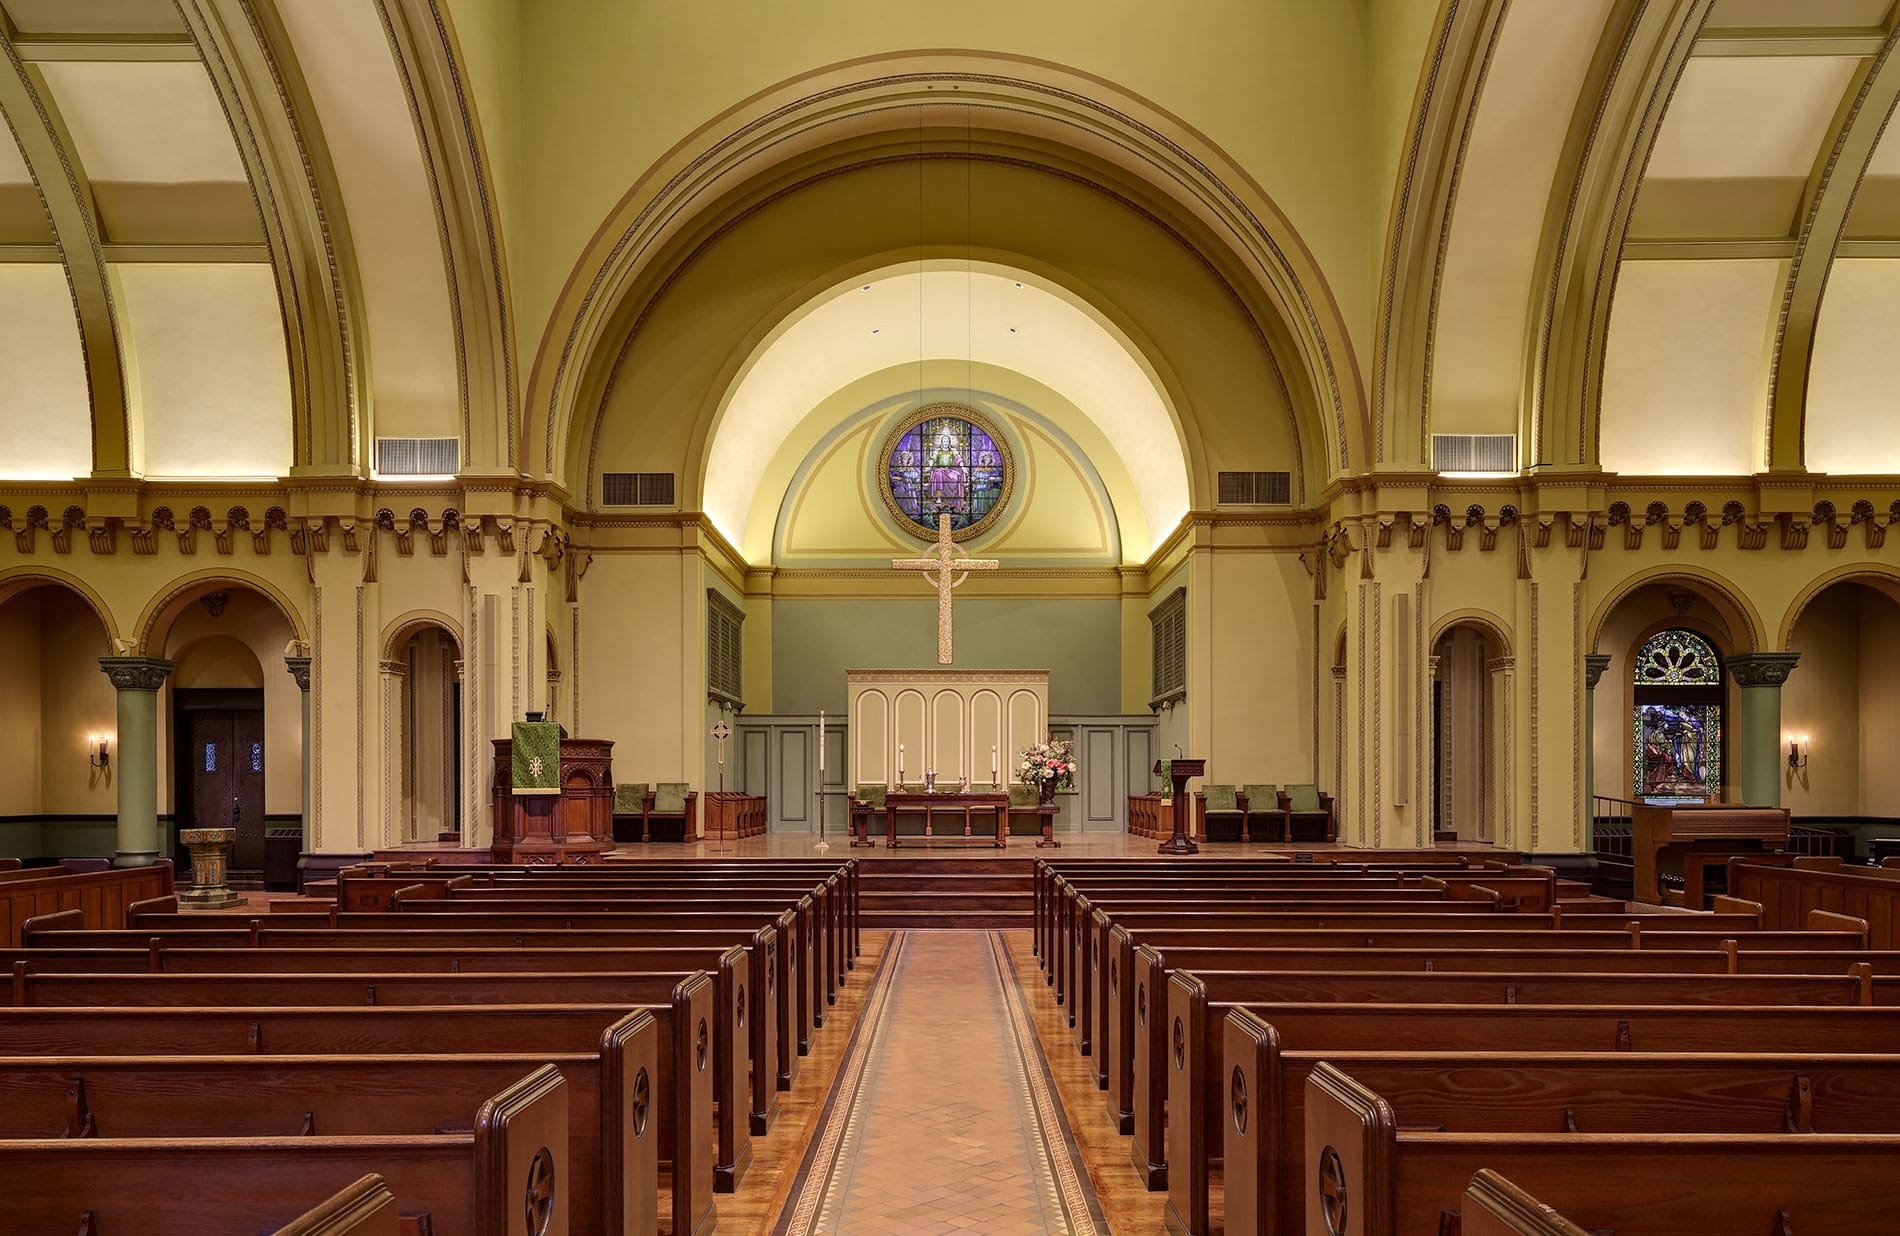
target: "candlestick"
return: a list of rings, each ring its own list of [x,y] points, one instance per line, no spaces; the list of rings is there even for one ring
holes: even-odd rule
[[[820,774],[824,773],[826,768],[825,743],[825,712],[821,709],[818,731],[819,747],[819,759],[818,763]]]

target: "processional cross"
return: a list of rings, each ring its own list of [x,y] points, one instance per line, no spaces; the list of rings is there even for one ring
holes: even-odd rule
[[[952,664],[952,589],[964,582],[969,571],[992,571],[1000,568],[999,561],[973,559],[953,541],[950,513],[938,512],[938,537],[930,557],[892,560],[893,569],[919,571],[927,581],[935,584],[938,594],[938,663],[944,665]]]

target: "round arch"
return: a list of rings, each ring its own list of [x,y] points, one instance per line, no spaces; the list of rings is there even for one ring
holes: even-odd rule
[[[1492,612],[1477,608],[1467,608],[1447,613],[1436,620],[1429,633],[1428,648],[1435,648],[1442,637],[1459,626],[1467,626],[1478,630],[1494,643],[1499,651],[1496,655],[1508,657],[1515,655],[1509,624]]]
[[[1654,584],[1679,584],[1696,591],[1730,619],[1734,629],[1727,641],[1736,645],[1731,653],[1745,653],[1763,650],[1768,639],[1758,611],[1738,586],[1718,574],[1699,568],[1670,565],[1648,568],[1624,579],[1597,605],[1588,622],[1586,643],[1589,651],[1598,651],[1601,634],[1608,619],[1623,601],[1644,587]]]
[[[836,155],[823,147],[845,136],[889,154],[890,138],[954,120],[966,140],[970,116],[981,111],[987,131],[1043,146],[1046,163],[1088,161],[1119,172],[1145,199],[1166,204],[1179,231],[1192,230],[1210,268],[1217,267],[1256,322],[1282,337],[1302,371],[1294,401],[1308,408],[1326,445],[1327,474],[1362,466],[1368,459],[1365,399],[1344,318],[1314,259],[1285,215],[1239,165],[1172,115],[1113,84],[1041,61],[969,52],[905,52],[829,66],[785,81],[701,126],[635,183],[602,225],[563,287],[531,371],[519,454],[524,471],[563,472],[559,447],[600,400],[615,351],[643,300],[665,286],[669,256],[688,231],[702,235],[723,201],[740,196],[743,186],[784,179],[789,164]]]
[[[96,590],[78,577],[57,568],[35,565],[16,567],[0,570],[0,605],[33,587],[48,586],[62,587],[79,595],[90,607],[106,632],[108,651],[116,650],[121,642],[119,628],[110,608]]]
[[[459,652],[464,646],[463,636],[460,624],[445,612],[431,609],[416,609],[404,613],[385,626],[380,644],[382,661],[395,660],[403,647],[410,638],[422,630],[436,628],[445,631],[454,642]]]
[[[1788,651],[1795,625],[1806,608],[1819,594],[1838,584],[1858,583],[1873,587],[1900,603],[1900,568],[1878,563],[1862,563],[1838,567],[1819,576],[1802,588],[1788,606],[1780,624],[1775,649]]]
[[[146,604],[135,626],[136,636],[134,647],[143,654],[152,655],[153,647],[162,647],[162,638],[185,605],[222,585],[237,586],[256,592],[272,603],[286,620],[296,641],[306,644],[310,638],[308,627],[298,609],[278,586],[250,572],[228,568],[210,568],[179,577],[166,585]],[[156,645],[153,636],[161,637]]]

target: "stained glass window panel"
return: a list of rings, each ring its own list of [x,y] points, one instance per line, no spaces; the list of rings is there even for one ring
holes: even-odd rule
[[[1681,803],[1714,801],[1720,798],[1722,770],[1722,708],[1714,703],[1675,704],[1667,703],[1645,703],[1637,705],[1633,729],[1633,759],[1636,772],[1636,797],[1648,803]]]
[[[927,418],[899,435],[887,463],[889,492],[899,513],[923,530],[934,533],[940,513],[949,513],[953,532],[968,528],[984,519],[996,506],[1005,491],[1005,456],[987,430],[967,420],[953,415]]]
[[[217,745],[212,742],[205,742],[203,746],[203,771],[207,773],[215,773],[217,769]]]
[[[1635,684],[1641,686],[1715,686],[1721,682],[1720,661],[1710,643],[1691,631],[1673,629],[1661,632],[1644,643],[1635,661]]]
[[[254,741],[250,746],[250,769],[254,774],[263,772],[262,751],[262,744]]]

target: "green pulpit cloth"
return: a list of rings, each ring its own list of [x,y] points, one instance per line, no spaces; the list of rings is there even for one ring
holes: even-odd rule
[[[560,755],[561,725],[553,722],[514,722],[511,727],[512,745],[512,788],[515,796],[558,796],[560,792]]]

